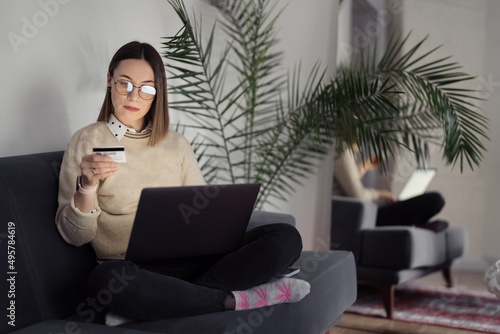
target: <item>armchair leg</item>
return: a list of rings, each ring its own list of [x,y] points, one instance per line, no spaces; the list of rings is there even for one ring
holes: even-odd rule
[[[387,315],[387,319],[392,319],[393,312],[394,306],[394,290],[395,286],[393,285],[381,284],[379,288],[380,290],[381,296]]]
[[[453,281],[452,276],[451,269],[452,268],[448,267],[444,269],[443,268],[442,273],[446,283],[446,286],[449,288],[453,287]]]

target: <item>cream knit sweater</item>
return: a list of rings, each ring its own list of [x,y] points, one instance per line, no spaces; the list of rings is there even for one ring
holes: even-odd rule
[[[337,196],[350,197],[373,202],[377,201],[379,198],[379,194],[377,190],[372,188],[365,188],[361,180],[354,154],[350,150],[346,149],[343,153],[335,157],[333,171],[334,176],[332,190],[332,195]]]
[[[65,152],[61,168],[58,202],[59,206],[56,216],[56,225],[64,240],[70,244],[78,246],[91,242],[98,258],[107,259],[124,259],[141,191],[146,187],[161,187],[205,184],[204,180],[191,147],[184,137],[178,133],[170,131],[166,139],[153,147],[146,145],[151,132],[141,133],[128,133],[118,142],[105,122],[98,122],[85,127],[74,134]],[[95,213],[83,213],[73,204],[77,178],[81,173],[80,166],[82,156],[92,154],[93,146],[115,146],[124,145],[127,162],[122,164],[116,175],[100,181],[95,197]]]

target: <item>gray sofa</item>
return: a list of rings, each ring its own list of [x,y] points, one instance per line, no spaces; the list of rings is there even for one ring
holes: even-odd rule
[[[468,234],[466,229],[452,226],[438,233],[425,229],[409,226],[388,226],[376,227],[377,204],[350,198],[332,196],[331,234],[331,249],[352,251],[355,256],[358,282],[373,284],[379,287],[388,318],[392,317],[394,306],[394,289],[396,285],[418,278],[437,271],[442,271],[448,287],[453,285],[450,269],[453,261],[465,254],[468,248]]]
[[[238,333],[301,333],[305,334],[324,333],[340,321],[343,313],[356,299],[356,272],[353,254],[347,251],[304,251],[297,263],[301,268],[300,277],[310,282],[312,292],[297,304],[287,304],[255,310],[209,314],[151,322],[137,322],[118,327],[108,327],[102,324],[102,306],[88,297],[86,289],[87,277],[96,264],[91,246],[73,247],[64,242],[55,227],[54,218],[57,207],[58,177],[63,151],[30,155],[0,158],[0,259],[2,266],[0,273],[0,308],[5,312],[0,323],[0,333],[87,333]],[[250,227],[271,222],[286,222],[294,225],[293,216],[274,213],[254,212]]]

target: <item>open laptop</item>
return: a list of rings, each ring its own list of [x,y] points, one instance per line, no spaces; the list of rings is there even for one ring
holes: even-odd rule
[[[409,199],[422,194],[426,191],[432,180],[436,174],[437,170],[434,168],[430,168],[426,169],[415,169],[410,177],[402,189],[398,196],[398,200],[404,200]]]
[[[142,191],[126,255],[126,260],[135,261],[150,261],[166,259],[228,253],[240,247],[260,188],[260,184],[232,184],[224,185],[190,186],[155,188],[146,188]]]

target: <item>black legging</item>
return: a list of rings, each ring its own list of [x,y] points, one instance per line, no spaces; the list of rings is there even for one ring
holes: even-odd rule
[[[441,211],[441,210],[445,204],[444,198],[438,193],[434,192],[430,192],[410,199],[393,203],[379,207],[378,210],[376,225],[381,226],[408,225],[422,225],[428,223],[431,218]]]
[[[244,290],[266,282],[295,262],[301,254],[302,242],[299,232],[292,226],[287,224],[271,224],[255,228],[246,233],[242,246],[237,250],[224,256],[211,256],[183,259],[159,261],[152,263],[135,263],[128,261],[106,261],[96,267],[89,280],[90,292],[100,303],[119,314],[141,320],[152,320],[224,311],[224,301],[228,292],[234,290]]]

